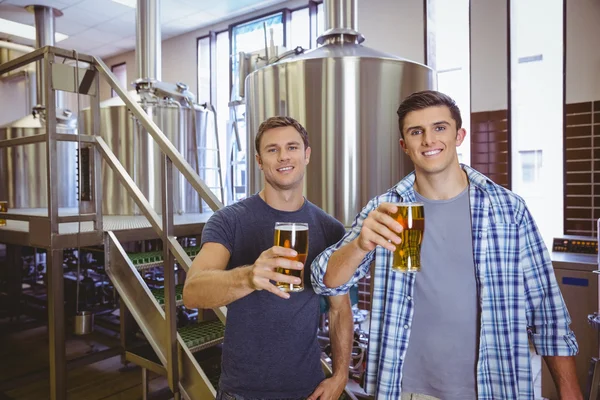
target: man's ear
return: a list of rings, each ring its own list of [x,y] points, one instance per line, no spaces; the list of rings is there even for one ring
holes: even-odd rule
[[[311,147],[307,147],[305,151],[305,165],[309,164],[311,152]]]
[[[462,129],[457,130],[456,143],[456,147],[460,146],[463,142],[465,138],[467,133],[465,129],[464,128],[460,128]]]
[[[259,154],[257,153],[256,152],[255,157],[256,161],[258,165],[261,170],[263,169],[262,160]]]
[[[408,153],[408,148],[407,150],[406,144],[403,138],[399,139],[399,142],[402,149],[405,153]]]

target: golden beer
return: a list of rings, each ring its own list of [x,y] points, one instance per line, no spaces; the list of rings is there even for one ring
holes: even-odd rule
[[[304,223],[285,223],[277,222],[275,226],[274,245],[294,249],[297,253],[297,257],[288,257],[289,259],[300,262],[304,264],[306,262],[308,251],[308,244],[309,240],[308,235],[308,224]],[[276,286],[281,290],[287,292],[299,292],[304,290],[304,270],[277,268],[276,272],[297,277],[301,280],[300,284],[291,284],[283,282],[276,282]]]
[[[0,212],[8,212],[7,201],[0,201]],[[0,226],[5,226],[6,224],[6,220],[0,218]]]
[[[396,245],[396,251],[394,251],[392,269],[396,271],[405,272],[416,272],[421,269],[420,252],[424,229],[424,207],[422,203],[399,203],[395,205],[399,208],[396,213],[391,215],[394,219],[400,223],[404,230],[399,235],[401,239],[401,243]]]

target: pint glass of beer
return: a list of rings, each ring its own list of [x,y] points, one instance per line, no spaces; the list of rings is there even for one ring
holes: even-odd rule
[[[308,251],[308,244],[309,240],[308,235],[309,232],[307,223],[299,223],[277,222],[275,226],[274,245],[293,249],[297,252],[297,256],[289,259],[303,263],[306,262]],[[276,282],[276,286],[281,290],[285,292],[299,292],[304,290],[304,270],[277,268],[276,272],[297,277],[302,281],[298,284],[293,284],[282,282]]]
[[[424,207],[422,203],[397,203],[397,212],[391,216],[400,223],[404,230],[400,233],[401,243],[396,245],[396,251],[394,251],[392,268],[394,271],[407,272],[415,272],[419,271],[421,267],[420,254],[421,246],[424,230]]]
[[[0,201],[0,212],[7,212],[8,210],[7,203],[8,205],[7,201]],[[1,218],[0,219],[0,226],[5,226],[6,224],[6,220]]]

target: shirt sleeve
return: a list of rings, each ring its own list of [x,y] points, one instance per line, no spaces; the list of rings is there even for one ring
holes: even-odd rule
[[[375,251],[369,252],[358,267],[351,279],[347,283],[335,288],[329,288],[324,284],[323,279],[326,272],[329,260],[332,254],[339,249],[359,236],[364,221],[370,212],[377,207],[378,201],[376,197],[370,201],[355,218],[351,228],[343,237],[340,241],[324,250],[319,256],[317,256],[311,265],[311,278],[314,291],[318,294],[329,296],[334,296],[348,293],[350,289],[354,285],[369,272],[370,264],[374,257]]]
[[[524,215],[520,227],[521,243],[520,258],[525,280],[526,311],[529,334],[537,354],[544,356],[572,356],[578,354],[578,346],[574,334],[570,328],[571,320],[558,285],[550,257],[547,249],[529,210],[525,207]]]
[[[224,214],[223,210],[216,212],[209,218],[202,231],[201,242],[202,247],[206,243],[218,243],[226,247],[230,254],[233,254],[235,232],[228,218]]]

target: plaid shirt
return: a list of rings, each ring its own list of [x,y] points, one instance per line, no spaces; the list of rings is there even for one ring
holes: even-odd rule
[[[570,318],[555,278],[550,257],[536,226],[523,200],[513,193],[494,183],[487,177],[469,167],[462,165],[468,176],[472,225],[473,253],[480,310],[480,331],[477,370],[477,385],[478,399],[501,400],[534,399],[534,392],[528,339],[531,339],[537,353],[546,356],[571,356],[577,354],[578,348],[573,332],[569,328]],[[391,272],[392,253],[379,246],[367,255],[349,282],[336,288],[327,288],[323,282],[329,258],[340,247],[358,237],[364,220],[382,202],[415,202],[414,184],[415,176],[413,172],[384,194],[372,199],[356,218],[351,229],[341,241],[325,250],[312,264],[312,280],[316,293],[332,296],[345,293],[369,272],[371,262],[375,260],[373,278],[370,335],[365,385],[367,393],[376,395],[377,399],[400,399],[403,361],[409,342],[413,312],[413,293],[416,274]]]

